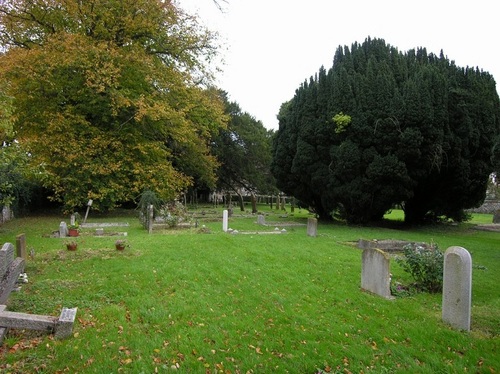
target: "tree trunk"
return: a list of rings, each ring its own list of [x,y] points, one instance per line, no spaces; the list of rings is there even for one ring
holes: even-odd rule
[[[257,213],[257,207],[256,198],[254,193],[252,193],[251,196],[252,208],[252,212],[253,214]]]

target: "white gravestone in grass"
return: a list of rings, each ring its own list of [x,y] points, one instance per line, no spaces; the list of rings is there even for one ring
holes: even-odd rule
[[[228,210],[224,210],[223,213],[223,231],[226,232],[228,231]]]
[[[444,255],[443,284],[442,309],[442,320],[457,329],[470,331],[471,307],[472,269],[472,262],[470,254],[466,249],[456,246],[448,248]]]

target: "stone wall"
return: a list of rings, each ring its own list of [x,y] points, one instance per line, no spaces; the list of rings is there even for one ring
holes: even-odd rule
[[[483,203],[483,205],[477,208],[471,209],[468,210],[468,212],[476,213],[493,214],[495,211],[500,210],[500,200],[488,199]]]

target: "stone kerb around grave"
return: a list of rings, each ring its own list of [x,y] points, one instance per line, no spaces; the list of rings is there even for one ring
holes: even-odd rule
[[[472,269],[472,260],[470,254],[466,249],[456,246],[448,248],[444,255],[443,284],[442,309],[442,320],[458,330],[470,331],[471,307]]]
[[[377,248],[365,248],[362,253],[362,265],[361,284],[361,288],[365,290],[388,299],[392,299],[390,288],[390,258],[388,254]]]

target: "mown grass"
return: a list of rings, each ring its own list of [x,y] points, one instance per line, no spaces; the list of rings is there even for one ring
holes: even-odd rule
[[[500,233],[474,230],[473,225],[489,218],[476,215],[470,224],[409,228],[398,224],[381,227],[354,227],[338,223],[320,224],[317,238],[307,237],[305,226],[284,226],[292,222],[305,224],[308,214],[297,210],[293,216],[281,217],[279,212],[264,208],[268,231],[285,228],[286,234],[257,234],[263,227],[256,225],[256,216],[234,214],[228,226],[241,232],[236,235],[223,233],[221,220],[198,220],[206,229],[162,230],[148,235],[134,216],[105,217],[89,221],[127,221],[131,226],[106,230],[127,231],[130,247],[123,252],[114,250],[114,236],[93,237],[90,229],[79,238],[79,248],[75,253],[65,250],[62,240],[45,236],[58,228],[61,217],[33,217],[17,219],[0,227],[0,242],[14,242],[17,234],[26,232],[28,247],[35,248],[35,257],[26,264],[30,282],[10,297],[8,310],[58,316],[62,307],[79,307],[72,338],[61,341],[53,340],[51,336],[27,331],[11,330],[1,350],[0,372],[9,373],[153,373],[157,372],[206,373],[336,373],[417,373],[496,372],[500,369],[500,300],[498,290],[500,258]],[[352,244],[359,239],[404,239],[414,241],[435,241],[443,251],[452,244],[468,248],[473,258],[473,304],[471,333],[453,330],[441,321],[441,295],[420,294],[388,301],[360,290],[361,252]],[[412,280],[392,261],[393,277],[406,282]]]

